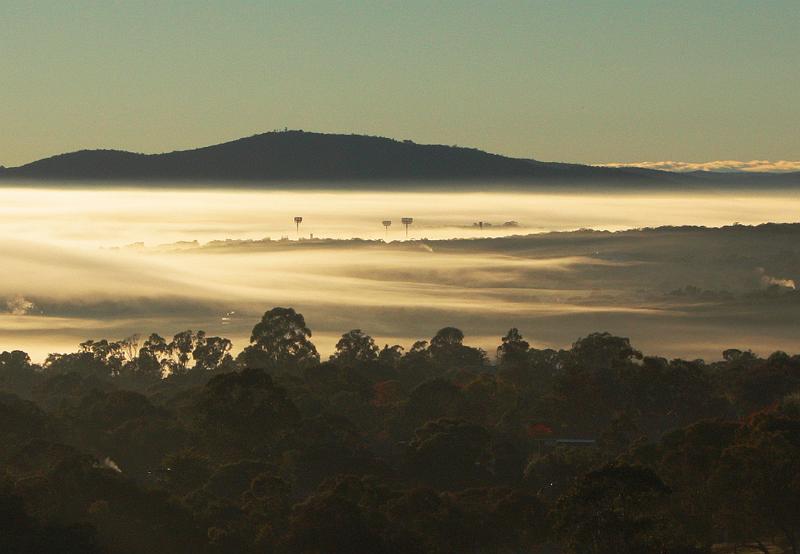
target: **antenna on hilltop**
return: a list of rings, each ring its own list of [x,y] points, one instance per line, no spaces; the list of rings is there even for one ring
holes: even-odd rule
[[[391,226],[392,222],[391,220],[383,220],[382,223],[385,229],[385,236],[388,240],[388,228]]]
[[[400,219],[402,223],[405,227],[405,230],[406,238],[408,238],[408,230],[409,226],[414,222],[413,218],[409,217],[404,217]]]
[[[294,221],[296,224],[296,230],[298,238],[299,238],[299,226],[301,222],[302,224],[303,218],[304,217],[296,216],[294,217]]]

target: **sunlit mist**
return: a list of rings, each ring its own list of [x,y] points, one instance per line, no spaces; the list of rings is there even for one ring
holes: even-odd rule
[[[588,228],[611,231],[670,225],[718,226],[792,220],[800,210],[800,196],[789,192],[683,193],[515,192],[450,194],[442,191],[374,192],[116,189],[0,188],[0,256],[4,262],[0,286],[0,337],[3,349],[22,348],[41,358],[54,348],[69,349],[84,338],[201,328],[233,338],[241,348],[260,313],[275,305],[292,305],[304,312],[322,349],[330,348],[339,334],[355,326],[366,328],[380,340],[410,341],[430,336],[439,327],[456,323],[472,335],[472,342],[491,349],[508,326],[524,327],[535,343],[564,346],[581,334],[604,328],[631,335],[638,343],[665,351],[715,356],[726,339],[743,343],[759,330],[758,313],[744,320],[738,335],[717,321],[730,305],[707,306],[664,296],[672,290],[699,285],[747,293],[773,286],[788,290],[798,277],[783,267],[770,267],[770,259],[730,266],[680,264],[668,256],[671,244],[685,252],[714,252],[716,238],[665,238],[652,253],[645,237],[632,252],[624,239],[588,244],[581,234],[554,241],[541,233]],[[792,327],[776,325],[759,344],[783,347]],[[401,217],[413,217],[407,240]],[[760,243],[752,245],[755,252],[765,252]],[[698,332],[706,336],[705,343],[697,343]],[[303,216],[298,230],[293,217]],[[778,249],[782,243],[763,239]]]

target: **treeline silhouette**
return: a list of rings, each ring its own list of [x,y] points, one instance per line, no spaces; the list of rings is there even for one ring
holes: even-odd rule
[[[577,340],[569,350],[535,349],[513,328],[502,339],[493,362],[483,350],[465,345],[463,332],[449,326],[406,350],[398,345],[379,346],[358,328],[343,334],[329,360],[321,361],[303,316],[290,308],[273,308],[254,327],[249,345],[234,358],[229,340],[187,330],[168,340],[155,334],[143,339],[84,341],[77,352],[51,355],[39,366],[20,350],[0,353],[0,551],[16,553],[266,552],[289,553],[452,553],[457,552],[698,553],[747,545],[767,554],[778,547],[797,554],[800,519],[800,358],[779,351],[766,358],[731,348],[717,363],[645,356],[624,338],[598,332]]]

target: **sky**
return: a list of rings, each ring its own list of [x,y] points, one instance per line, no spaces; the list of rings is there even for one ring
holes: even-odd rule
[[[279,128],[372,134],[427,143],[458,144],[514,156],[580,163],[800,159],[800,2],[775,0],[769,2],[719,1],[438,1],[271,0],[173,1],[0,0],[0,165],[12,166],[66,151],[97,147],[159,152],[203,146]]]

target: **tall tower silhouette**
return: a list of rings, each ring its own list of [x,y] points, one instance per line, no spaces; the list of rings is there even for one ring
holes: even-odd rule
[[[404,217],[400,220],[405,227],[405,233],[407,239],[408,237],[408,230],[409,226],[414,222],[413,218],[409,217]]]

